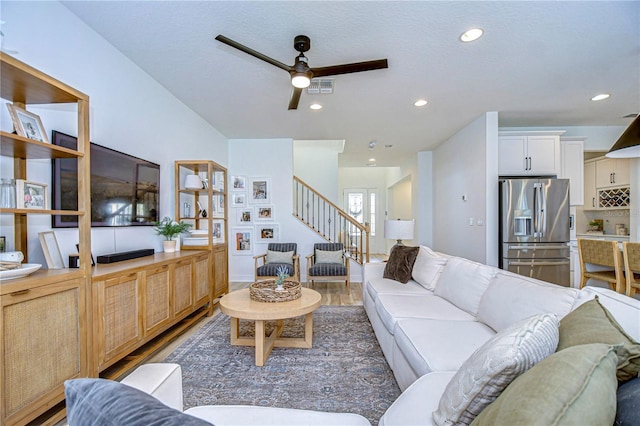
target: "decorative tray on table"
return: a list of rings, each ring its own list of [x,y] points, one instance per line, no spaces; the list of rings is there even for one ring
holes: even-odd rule
[[[295,300],[301,297],[301,284],[296,281],[284,281],[282,290],[276,290],[276,280],[265,280],[252,283],[249,288],[249,292],[251,300],[262,302],[282,302]]]

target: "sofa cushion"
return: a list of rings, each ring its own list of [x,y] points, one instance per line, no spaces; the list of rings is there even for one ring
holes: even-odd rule
[[[346,413],[337,413],[311,410],[243,405],[207,405],[190,408],[184,412],[190,415],[212,423],[227,426],[245,426],[249,425],[272,426],[297,426],[301,425],[318,426],[332,425],[351,426],[370,426],[371,424],[366,418],[358,414]]]
[[[416,318],[439,319],[445,319],[465,321],[473,321],[474,317],[458,308],[454,305],[444,299],[431,294],[415,295],[377,294],[375,301],[376,311],[388,332],[394,334],[396,323],[400,318]]]
[[[555,313],[560,319],[570,312],[578,294],[578,290],[560,286],[506,272],[500,271],[496,276],[482,296],[478,310],[478,320],[499,331],[521,320],[540,313]]]
[[[640,424],[640,377],[638,377],[619,385],[616,395],[617,407],[614,426],[636,426]]]
[[[504,389],[517,377],[554,352],[558,342],[558,318],[553,314],[541,314],[519,321],[495,335],[470,356],[464,363],[447,386],[441,399],[438,408],[433,414],[434,422],[439,425],[470,424],[483,409],[497,398]]]
[[[433,293],[428,291],[414,280],[410,280],[404,285],[401,284],[394,280],[386,278],[373,278],[366,283],[366,292],[375,300],[377,294],[381,294],[383,293],[423,295],[429,294],[433,295]]]
[[[395,330],[394,336],[397,347],[418,377],[433,371],[457,371],[471,355],[488,340],[496,334],[493,330],[484,324],[476,321],[463,321],[441,320],[408,318],[398,320]]]
[[[469,313],[475,316],[477,315],[479,305],[483,294],[495,276],[496,272],[495,268],[465,259],[457,257],[449,257],[447,262],[437,283],[435,290],[435,294],[442,297]]]
[[[395,245],[392,250],[384,270],[383,277],[395,280],[404,283],[408,282],[411,277],[414,263],[418,253],[419,247],[413,247],[401,245]]]
[[[615,348],[604,344],[591,344],[571,347],[553,354],[533,367],[513,381],[502,393],[499,397],[476,417],[471,425],[610,425],[614,422],[616,407],[616,358]]]
[[[417,257],[414,264],[412,272],[412,278],[419,284],[429,290],[434,290],[437,280],[447,261],[447,259],[438,255],[429,248],[425,246],[420,246]]]
[[[574,346],[592,343],[600,343],[612,345],[623,344],[622,348],[618,352],[618,367],[617,372],[618,380],[624,381],[637,377],[640,370],[640,345],[629,336],[625,332],[611,315],[607,309],[602,306],[597,297],[581,305],[561,320],[560,325],[560,339],[558,347],[558,351]]]
[[[65,389],[67,420],[70,426],[81,426],[85,425],[108,426],[114,425],[141,426],[158,425],[169,426],[193,426],[210,425],[212,424],[174,409],[167,406],[152,396],[132,387],[114,381],[102,379],[88,379],[84,378],[65,381]]]
[[[293,259],[294,251],[290,251],[286,252],[279,251],[267,250],[265,264],[276,264],[280,263],[291,264],[293,263]]]

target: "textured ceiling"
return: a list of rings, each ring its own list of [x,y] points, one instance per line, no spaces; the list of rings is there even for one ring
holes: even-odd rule
[[[500,126],[551,126],[628,125],[632,120],[622,116],[640,111],[640,2],[507,2],[357,1],[353,2],[269,1],[63,1],[64,5],[228,138],[346,139],[345,149],[339,160],[342,166],[364,166],[370,156],[376,157],[378,166],[397,166],[418,151],[433,148],[486,111],[499,111]],[[298,110],[287,110],[291,89],[288,73],[214,40],[219,33],[281,62],[292,65],[297,54],[293,48],[293,38],[300,33],[311,37],[311,48],[306,54],[312,68],[388,57],[389,69],[336,76],[333,95],[302,95]],[[477,42],[464,44],[457,37],[469,27],[482,27],[486,33]],[[589,98],[601,92],[612,93],[608,100],[593,103]],[[420,97],[429,100],[427,107],[415,108],[412,103]],[[307,107],[316,101],[325,107],[317,112]],[[375,150],[368,149],[371,140],[378,141]]]

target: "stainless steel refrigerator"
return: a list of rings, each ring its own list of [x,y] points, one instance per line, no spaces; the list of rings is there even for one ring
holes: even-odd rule
[[[570,254],[568,244],[570,236],[569,213],[569,181],[565,179],[537,178],[520,178],[516,179],[499,179],[500,218],[499,227],[499,255],[501,268],[522,275],[539,279],[564,286],[570,286]]]

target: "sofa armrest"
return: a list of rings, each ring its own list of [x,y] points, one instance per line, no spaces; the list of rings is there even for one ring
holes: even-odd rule
[[[153,396],[169,407],[183,411],[183,398],[181,369],[180,365],[171,363],[151,363],[142,365],[137,368],[130,374],[120,381],[122,383],[142,391]]]
[[[368,281],[374,278],[380,278],[383,276],[384,270],[387,264],[383,262],[376,262],[374,263],[365,263],[363,269],[363,288]]]

